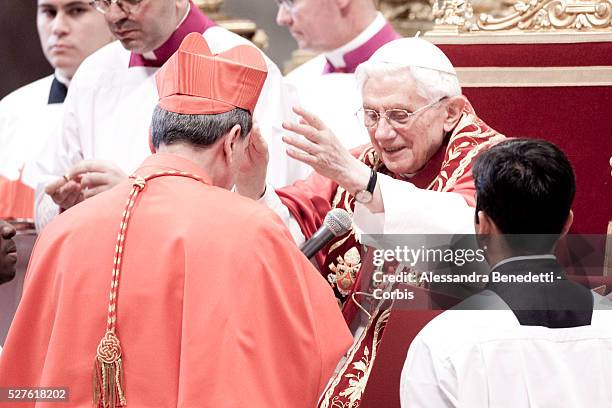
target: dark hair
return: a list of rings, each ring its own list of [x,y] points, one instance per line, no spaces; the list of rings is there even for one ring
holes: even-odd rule
[[[167,111],[158,105],[155,108],[152,119],[151,129],[153,145],[157,149],[161,143],[168,145],[181,141],[189,143],[195,146],[208,146],[213,144],[229,131],[237,124],[241,126],[241,137],[245,137],[250,132],[252,125],[252,116],[248,111],[240,108],[236,108],[230,111],[218,114],[197,115],[185,114],[181,114]]]
[[[570,163],[565,155],[557,146],[544,140],[526,139],[510,139],[494,146],[477,157],[473,167],[473,174],[477,196],[476,214],[479,210],[484,211],[504,234],[550,234],[557,235],[561,233],[568,217],[575,194],[575,177]]]

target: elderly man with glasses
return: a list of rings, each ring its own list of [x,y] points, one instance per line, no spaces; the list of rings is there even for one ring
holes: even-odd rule
[[[343,208],[353,215],[354,229],[332,240],[315,256],[319,268],[334,290],[348,324],[353,328],[360,326],[358,308],[354,296],[365,286],[360,284],[360,271],[364,247],[358,241],[356,233],[450,234],[474,232],[473,220],[475,188],[471,173],[471,164],[478,153],[504,137],[480,120],[461,91],[455,70],[449,60],[436,46],[422,39],[412,38],[395,40],[382,47],[365,63],[356,70],[356,78],[362,89],[363,105],[358,114],[368,131],[371,143],[349,152],[319,118],[301,108],[294,109],[301,118],[300,123],[284,123],[284,128],[289,131],[283,139],[289,146],[288,155],[312,166],[317,171],[309,179],[276,191],[265,187],[265,149],[260,148],[261,155],[251,157],[252,178],[238,185],[238,191],[260,200],[284,215],[286,224],[298,223],[303,236],[295,236],[296,241],[301,242],[313,235],[331,208]],[[344,365],[330,383],[322,399],[321,407],[353,404],[361,398],[388,315],[384,313],[374,313],[356,334],[355,343]]]
[[[295,69],[285,76],[286,83],[294,88],[301,106],[317,115],[337,136],[345,147],[352,148],[368,142],[368,134],[353,114],[360,105],[360,96],[355,81],[354,72],[358,65],[364,62],[381,46],[400,37],[376,8],[374,0],[337,1],[333,0],[276,0],[278,5],[277,24],[287,27],[297,42],[300,49],[318,53],[316,57]]]
[[[45,183],[40,183],[36,196],[36,219],[39,229],[48,223],[58,212],[69,208],[85,199],[108,189],[125,179],[150,152],[148,137],[150,120],[157,98],[153,75],[176,50],[185,36],[192,32],[202,33],[213,53],[220,53],[239,44],[253,44],[235,34],[217,25],[188,0],[93,0],[90,4],[103,14],[110,29],[119,41],[112,43],[87,59],[76,74],[66,101],[66,112],[62,127],[33,168],[33,173],[45,175]],[[287,157],[280,139],[280,123],[292,114],[283,101],[282,75],[276,65],[266,57],[269,72],[262,96],[254,113],[255,120],[270,139],[271,153],[275,160],[270,163],[269,180],[274,186],[282,186],[302,177],[304,165]]]

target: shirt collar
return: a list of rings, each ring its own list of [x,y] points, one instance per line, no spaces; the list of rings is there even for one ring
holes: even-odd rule
[[[519,256],[511,257],[507,258],[498,262],[490,268],[493,272],[501,266],[511,262],[516,262],[528,260],[530,261],[537,260],[557,260],[556,256],[551,254],[543,254],[539,255]]]
[[[400,37],[393,29],[380,12],[378,12],[373,22],[363,31],[353,39],[344,45],[334,50],[324,53],[327,62],[325,73],[335,72],[337,71],[353,73],[359,64],[369,59],[374,52],[384,44]]]
[[[67,87],[69,87],[71,80],[59,70],[57,68],[54,72],[54,75],[57,80]]]
[[[212,185],[211,179],[208,175],[202,168],[192,161],[179,155],[163,152],[165,153],[156,153],[148,156],[135,173],[140,176],[145,177],[153,173],[160,171],[160,169],[167,170],[172,170],[190,173],[202,178],[206,184]]]
[[[161,67],[178,49],[183,40],[189,33],[194,32],[202,33],[211,27],[216,25],[213,21],[200,11],[198,7],[194,5],[190,2],[187,12],[179,24],[177,28],[168,39],[165,43],[153,51],[148,53],[142,54],[131,53],[129,67],[136,67],[140,66],[149,67]]]

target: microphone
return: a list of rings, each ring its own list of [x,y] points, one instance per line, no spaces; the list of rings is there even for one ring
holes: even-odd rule
[[[339,208],[335,208],[328,212],[325,217],[323,224],[314,234],[312,237],[300,246],[300,250],[307,258],[311,258],[335,237],[342,235],[350,230],[352,225],[352,221],[348,212]]]

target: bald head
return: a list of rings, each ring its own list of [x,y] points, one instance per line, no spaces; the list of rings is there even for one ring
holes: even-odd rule
[[[306,49],[318,52],[325,52],[333,50],[349,42],[360,34],[376,17],[377,12],[373,0],[277,0],[279,7],[277,17],[277,24],[287,26],[293,36],[298,43],[299,49]]]

